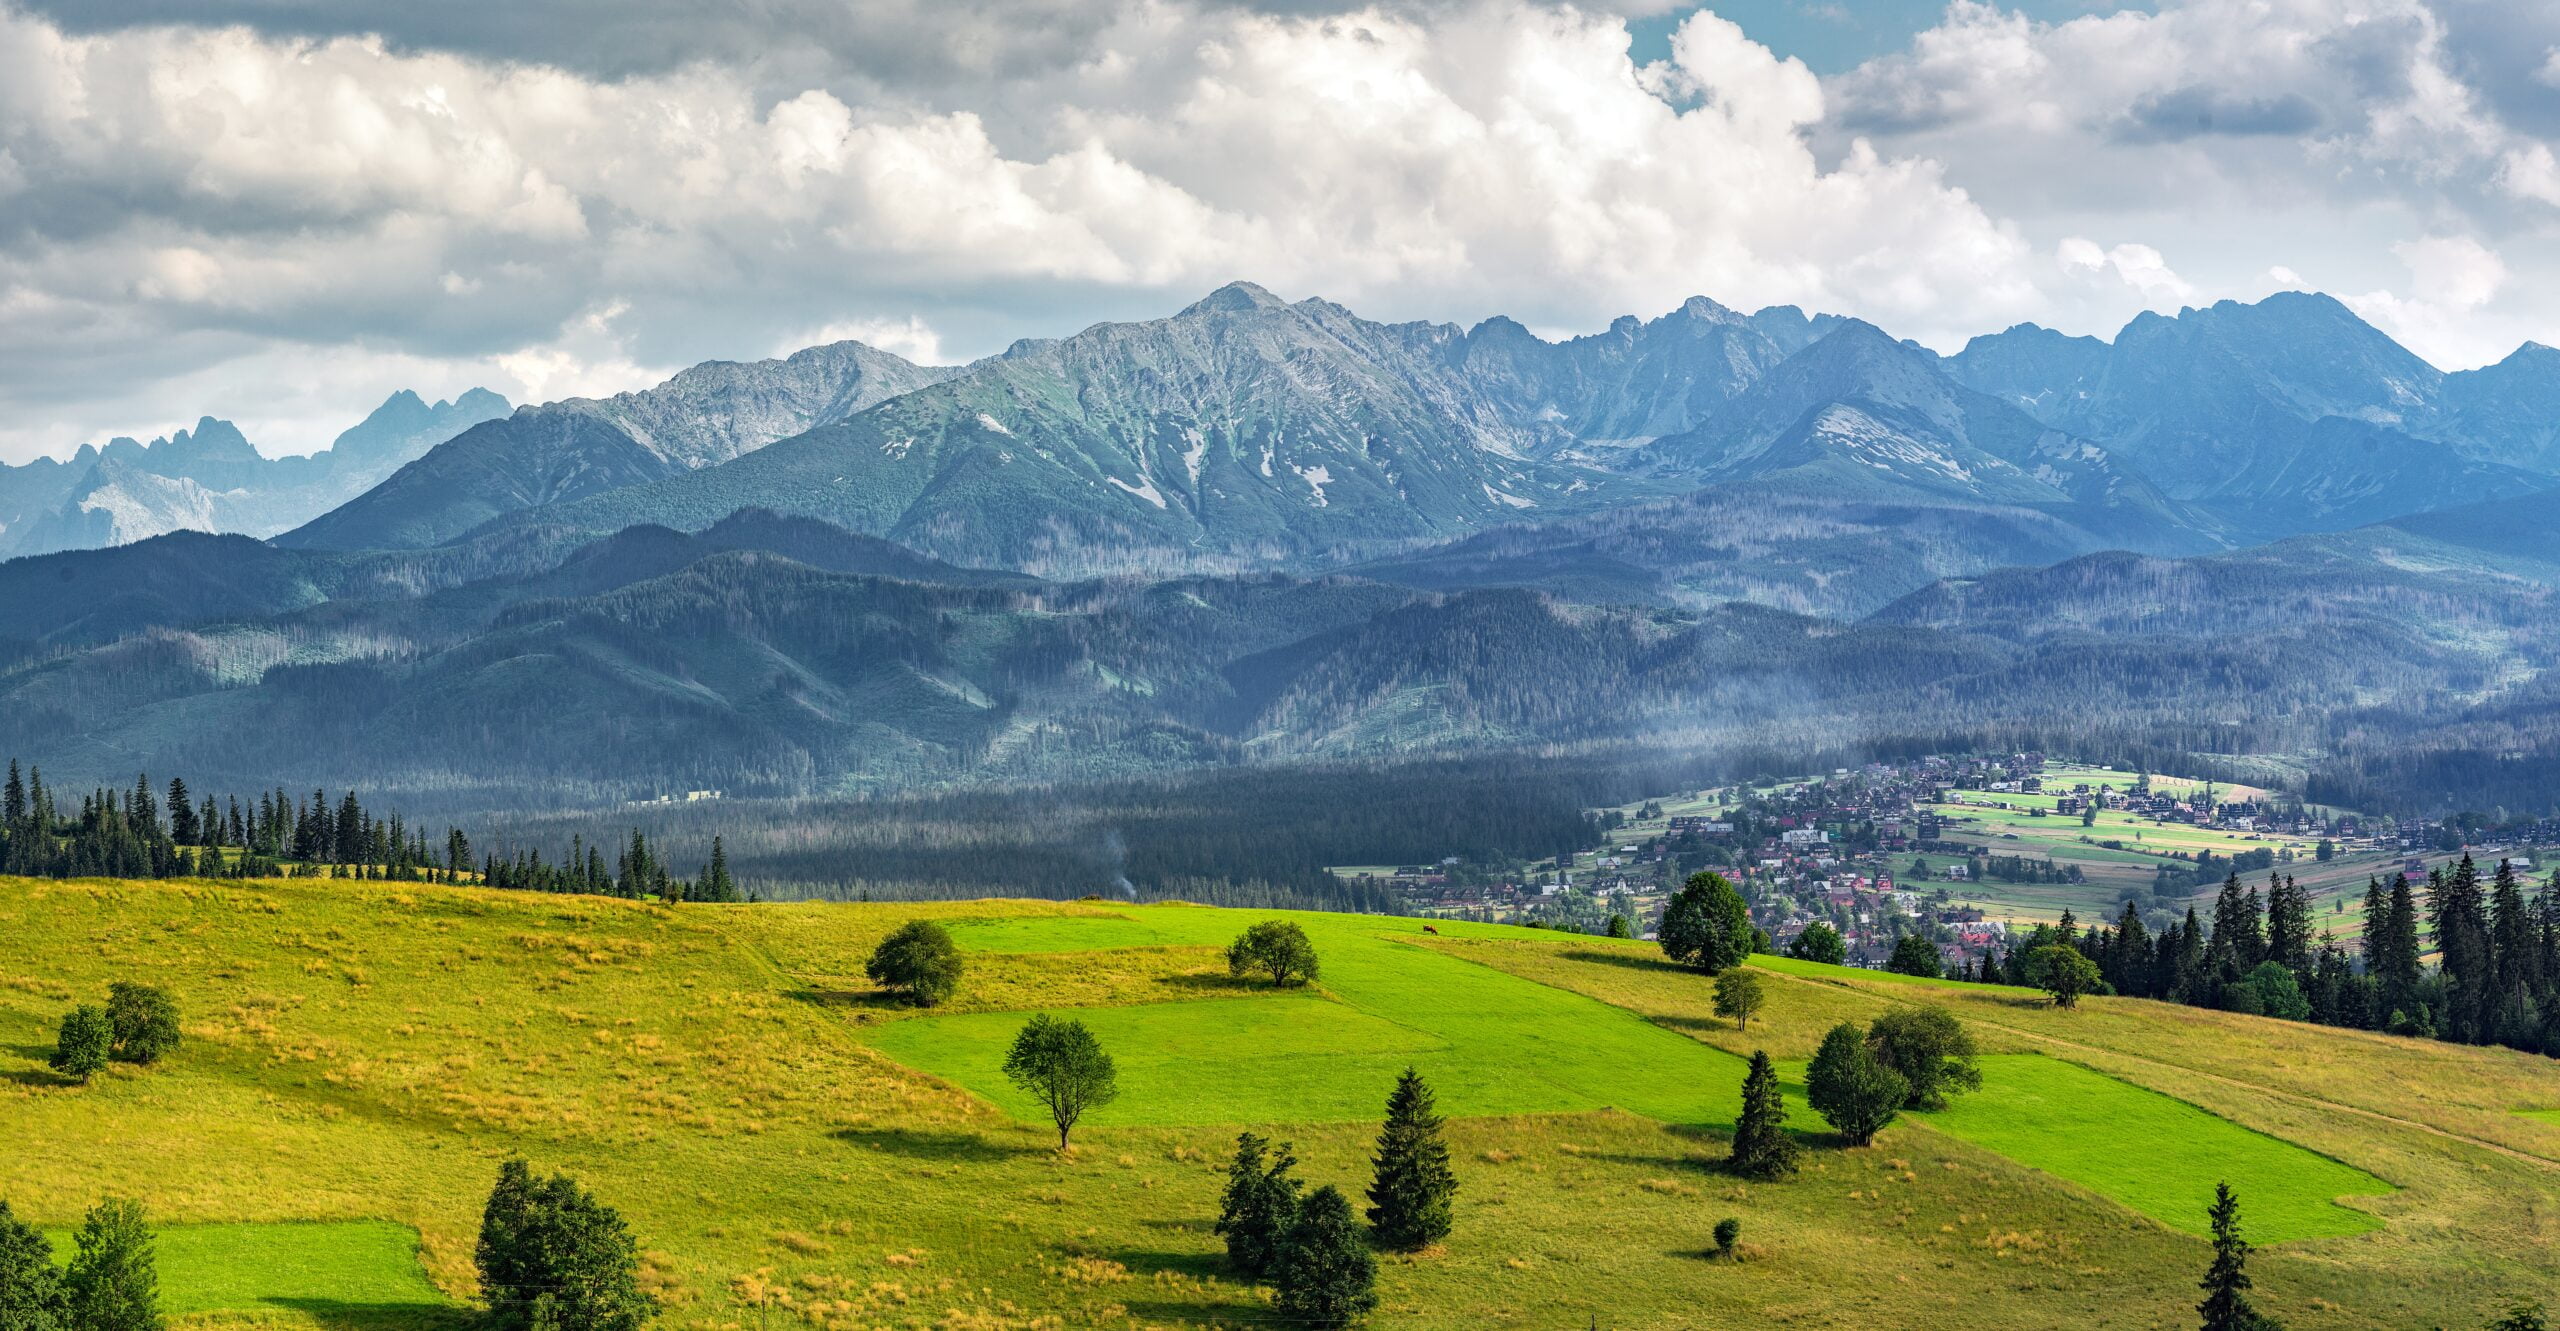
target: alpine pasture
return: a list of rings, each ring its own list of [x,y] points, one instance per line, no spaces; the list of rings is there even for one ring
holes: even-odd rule
[[[2560,1062],[2106,997],[2057,1013],[2030,991],[1935,983],[1759,957],[1769,999],[1746,1033],[1712,1015],[1712,985],[1642,943],[1375,917],[1298,915],[1324,963],[1315,985],[1287,990],[1228,974],[1223,945],[1268,912],[1007,901],[922,905],[683,906],[334,880],[233,884],[0,881],[0,1171],[0,1195],[48,1229],[66,1228],[104,1194],[141,1199],[161,1229],[166,1304],[189,1325],[406,1329],[467,1323],[479,1206],[503,1157],[574,1172],[631,1221],[667,1326],[705,1331],[1273,1324],[1261,1293],[1222,1274],[1211,1224],[1236,1130],[1294,1141],[1306,1179],[1359,1194],[1377,1118],[1397,1072],[1411,1063],[1438,1089],[1458,1163],[1457,1227],[1443,1246],[1383,1266],[1378,1326],[2171,1326],[2191,1319],[2205,1205],[2220,1177],[2241,1190],[2260,1304],[2296,1327],[2476,1326],[2502,1303],[2560,1286],[2560,1122]],[[1793,1079],[1827,1027],[1912,1002],[1946,1005],[1982,1042],[1986,1086],[1936,1114],[1906,1114],[1865,1150],[1840,1149],[1791,1083],[1788,1122],[1808,1147],[1796,1178],[1745,1185],[1715,1170],[1749,1052],[1765,1047]],[[1070,1152],[993,1069],[1025,1014],[1074,1008],[1121,1064],[1121,1096],[1079,1127]],[[75,1087],[45,1068],[56,1021],[121,978],[165,986],[182,1004],[186,1043],[151,1068],[116,1065]],[[909,1009],[860,978],[878,940],[918,916],[951,924],[968,968],[952,1003]],[[1725,1216],[1741,1221],[1740,1261],[1702,1258]]]

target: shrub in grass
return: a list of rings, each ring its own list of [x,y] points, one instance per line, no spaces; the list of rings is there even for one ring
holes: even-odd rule
[[[1451,1229],[1453,1197],[1457,1187],[1433,1094],[1411,1066],[1406,1068],[1390,1096],[1386,1120],[1378,1139],[1367,1215],[1381,1247],[1413,1252],[1445,1238]]]
[[[1908,1084],[1904,1108],[1926,1110],[1942,1109],[1952,1093],[1980,1089],[1981,1075],[1976,1064],[1977,1048],[1967,1029],[1949,1011],[1932,1005],[1890,1010],[1876,1019],[1869,1028],[1867,1042],[1879,1062],[1901,1075]]]
[[[1003,1071],[1010,1081],[1046,1105],[1059,1134],[1060,1150],[1067,1149],[1072,1128],[1087,1111],[1117,1099],[1116,1065],[1081,1020],[1056,1020],[1045,1014],[1037,1014],[1020,1030],[1007,1055]]]
[[[2506,1314],[2487,1325],[2486,1331],[2549,1331],[2549,1325],[2544,1305],[2538,1302],[2512,1304]]]
[[[1908,1096],[1909,1084],[1900,1074],[1880,1062],[1855,1024],[1843,1022],[1827,1033],[1808,1069],[1806,1081],[1808,1102],[1852,1145],[1864,1146],[1897,1115]]]
[[[112,983],[106,1013],[110,1029],[111,1056],[117,1060],[148,1065],[179,1046],[180,1035],[176,1005],[168,993],[157,987],[125,982]]]
[[[877,985],[903,993],[918,1006],[932,1007],[949,998],[957,989],[964,969],[961,955],[949,932],[937,922],[919,919],[901,926],[877,947],[866,964],[866,974]]]
[[[1289,1173],[1297,1164],[1290,1144],[1280,1143],[1275,1149],[1267,1139],[1250,1132],[1240,1132],[1215,1232],[1226,1241],[1230,1269],[1241,1275],[1258,1280],[1268,1275],[1300,1203],[1300,1182]]]
[[[1290,1224],[1270,1273],[1274,1289],[1273,1308],[1282,1321],[1302,1327],[1328,1329],[1346,1327],[1376,1307],[1376,1260],[1358,1231],[1349,1203],[1339,1191],[1328,1184],[1307,1197]]]
[[[1755,1051],[1742,1090],[1742,1107],[1737,1120],[1728,1167],[1734,1174],[1769,1181],[1793,1173],[1797,1167],[1797,1144],[1784,1132],[1785,1108],[1772,1063],[1764,1051]]]
[[[54,1264],[49,1244],[37,1229],[17,1219],[6,1202],[0,1200],[0,1331],[67,1331],[68,1299],[61,1271]]]
[[[1313,945],[1300,925],[1286,921],[1271,920],[1252,925],[1230,945],[1227,956],[1232,976],[1265,975],[1274,987],[1289,987],[1305,984],[1319,977],[1320,963]]]
[[[1669,959],[1712,976],[1739,963],[1751,952],[1756,935],[1745,902],[1730,882],[1712,871],[1693,874],[1666,906],[1657,936]]]
[[[64,1275],[68,1314],[64,1323],[81,1331],[161,1331],[153,1239],[140,1204],[110,1198],[89,1211],[75,1237],[75,1251]]]
[[[522,1159],[510,1159],[503,1164],[486,1206],[475,1256],[492,1323],[503,1331],[635,1331],[657,1313],[656,1300],[639,1288],[637,1243],[616,1211],[594,1198],[565,1173],[537,1180]]]
[[[112,1031],[106,1013],[98,1007],[83,1005],[66,1014],[60,1023],[56,1048],[49,1061],[54,1071],[84,1084],[107,1063],[112,1043]]]
[[[1727,1217],[1718,1221],[1712,1229],[1716,1256],[1728,1258],[1733,1256],[1741,1227],[1739,1218]]]

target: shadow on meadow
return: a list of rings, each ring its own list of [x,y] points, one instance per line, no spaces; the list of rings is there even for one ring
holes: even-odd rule
[[[1598,964],[1649,972],[1687,972],[1685,968],[1662,956],[1629,949],[1615,949],[1607,950],[1579,948],[1558,953],[1561,959]]]
[[[1159,977],[1157,983],[1165,987],[1194,994],[1228,996],[1275,992],[1275,988],[1265,980],[1214,973],[1193,973]]]
[[[69,1087],[78,1083],[53,1071],[50,1066],[50,1059],[56,1049],[51,1045],[0,1045],[0,1052],[17,1059],[23,1059],[29,1066],[0,1069],[0,1081],[36,1088]]]
[[[793,989],[784,991],[785,997],[820,1008],[881,1012],[911,1012],[919,1010],[904,996],[878,990]]]
[[[468,1331],[483,1324],[483,1315],[470,1307],[448,1304],[414,1303],[363,1303],[312,1297],[272,1297],[262,1300],[267,1306],[301,1311],[326,1331]]]
[[[830,1134],[840,1141],[905,1158],[943,1163],[996,1163],[1021,1158],[1055,1154],[1045,1145],[1008,1145],[970,1132],[893,1128],[844,1128]]]

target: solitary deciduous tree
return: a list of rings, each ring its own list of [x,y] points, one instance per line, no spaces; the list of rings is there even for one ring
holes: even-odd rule
[[[0,1200],[0,1331],[67,1331],[68,1295],[59,1269],[53,1263],[50,1245],[39,1230],[17,1219],[6,1202]]]
[[[2050,944],[2033,950],[2026,962],[2036,985],[2047,992],[2055,1006],[2066,1009],[2075,1008],[2079,998],[2096,990],[2102,980],[2099,968],[2075,947],[2059,944]]]
[[[935,1006],[955,993],[964,970],[961,954],[947,929],[932,920],[914,920],[900,927],[880,943],[866,964],[866,974],[877,985],[904,992],[917,1006]]]
[[[1413,1068],[1407,1067],[1390,1096],[1386,1120],[1378,1139],[1367,1215],[1380,1245],[1393,1250],[1417,1251],[1447,1236],[1452,1226],[1452,1202],[1457,1187],[1433,1094]]]
[[[639,1288],[637,1245],[618,1213],[592,1196],[565,1173],[536,1179],[522,1160],[505,1161],[486,1205],[475,1257],[493,1322],[504,1331],[634,1331],[657,1313],[656,1300]]]
[[[1978,1089],[1982,1082],[1976,1063],[1976,1046],[1968,1031],[1950,1012],[1932,1005],[1893,1009],[1879,1016],[1869,1027],[1868,1044],[1880,1062],[1901,1075],[1909,1085],[1904,1108],[1931,1110],[1943,1108],[1950,1093]]]
[[[1617,939],[1628,939],[1634,936],[1633,927],[1628,917],[1622,913],[1612,913],[1609,918],[1606,927],[1606,936]]]
[[[1764,1051],[1755,1051],[1742,1090],[1742,1104],[1735,1128],[1728,1168],[1747,1179],[1772,1180],[1793,1173],[1797,1167],[1797,1146],[1783,1129],[1786,1113],[1772,1063]]]
[[[112,1028],[104,1011],[97,1007],[84,1005],[66,1014],[59,1027],[56,1048],[48,1061],[55,1071],[84,1084],[106,1064],[112,1044]]]
[[[1117,1099],[1116,1064],[1080,1020],[1059,1020],[1037,1013],[1019,1032],[1008,1053],[1003,1071],[1010,1081],[1045,1104],[1058,1131],[1061,1151],[1068,1147],[1071,1130],[1087,1111]]]
[[[1712,975],[1739,963],[1751,950],[1755,934],[1746,903],[1728,880],[1710,871],[1692,875],[1666,906],[1657,937],[1666,955],[1674,961]]]
[[[1215,1231],[1226,1241],[1230,1269],[1249,1278],[1260,1279],[1268,1275],[1300,1204],[1300,1182],[1289,1174],[1297,1162],[1289,1144],[1273,1145],[1257,1133],[1240,1133]]]
[[[153,1240],[140,1204],[110,1198],[91,1210],[74,1238],[75,1252],[64,1275],[68,1312],[65,1324],[81,1331],[159,1331],[162,1325],[157,1296],[156,1265]]]
[[[1807,1071],[1807,1101],[1852,1145],[1865,1145],[1897,1115],[1908,1094],[1908,1081],[1876,1059],[1863,1034],[1854,1024],[1843,1022],[1827,1033]]]
[[[1376,1260],[1358,1232],[1349,1203],[1338,1190],[1328,1184],[1305,1198],[1288,1228],[1270,1274],[1274,1288],[1273,1309],[1285,1323],[1326,1331],[1350,1325],[1375,1307]]]
[[[1238,977],[1257,974],[1267,976],[1274,987],[1286,987],[1307,983],[1317,978],[1320,970],[1316,951],[1302,928],[1293,922],[1274,920],[1254,924],[1232,943],[1227,953],[1231,974]]]
[[[176,1007],[171,997],[161,988],[126,982],[112,983],[106,1013],[110,1027],[111,1055],[119,1060],[141,1064],[150,1064],[177,1047],[181,1040]]]
[[[1749,1019],[1762,1007],[1766,996],[1759,976],[1749,969],[1738,966],[1727,970],[1717,977],[1713,1008],[1716,1015],[1736,1021],[1737,1030],[1746,1030]]]

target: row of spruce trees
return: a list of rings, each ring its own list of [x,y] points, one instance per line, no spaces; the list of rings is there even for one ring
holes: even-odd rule
[[[468,881],[475,869],[471,839],[459,828],[448,826],[440,847],[396,812],[380,817],[351,790],[334,801],[321,789],[300,800],[281,788],[249,799],[196,798],[182,778],[161,788],[142,775],[130,790],[99,788],[79,797],[76,813],[36,768],[11,760],[0,793],[0,874],[58,878],[262,878],[318,875],[401,881]],[[501,888],[684,901],[734,902],[746,899],[729,871],[722,839],[714,837],[711,859],[694,878],[679,877],[636,829],[608,867],[601,850],[575,838],[567,861],[547,865],[538,850],[482,855],[476,867],[481,882]]]
[[[2264,893],[2227,877],[2207,922],[2196,910],[2154,935],[2129,900],[2114,925],[2081,927],[2068,912],[2056,926],[2040,925],[2002,961],[1991,953],[1958,969],[1957,979],[2039,985],[2033,960],[2049,944],[2074,948],[2096,966],[2108,992],[2192,1005],[2473,1044],[2494,1044],[2560,1057],[2560,874],[2532,893],[2504,860],[2486,879],[2467,854],[2453,868],[2431,870],[2421,889],[2404,874],[2370,881],[2364,899],[2365,938],[2360,958],[2316,928],[2309,896],[2289,875],[2271,875]]]

